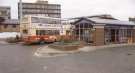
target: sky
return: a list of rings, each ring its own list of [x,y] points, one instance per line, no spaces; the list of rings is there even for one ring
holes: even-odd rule
[[[68,18],[72,17],[87,16],[95,15],[104,14],[110,14],[116,18],[119,19],[124,20],[128,20],[129,17],[134,17],[135,15],[135,0],[48,0],[50,4],[51,3],[57,3],[62,5],[62,18]],[[5,5],[3,6],[7,5],[13,7],[11,8],[12,12],[11,11],[12,18],[17,18],[17,4],[18,0],[0,0],[1,4],[0,2],[0,5]],[[25,2],[35,2],[35,0],[22,0]]]

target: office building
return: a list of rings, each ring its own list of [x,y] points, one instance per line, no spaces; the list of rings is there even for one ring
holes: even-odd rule
[[[5,19],[10,19],[11,18],[10,11],[11,10],[10,7],[4,6],[0,6],[0,17],[3,17]]]
[[[23,1],[22,6],[22,12],[23,16],[27,15],[40,16],[46,16],[58,18],[61,18],[61,5],[57,4],[49,4],[48,1],[45,1],[39,0],[34,3],[24,3]],[[21,3],[18,3],[18,10],[21,10],[20,9],[20,5],[19,4]],[[18,11],[18,17],[19,19],[20,12],[21,11]]]

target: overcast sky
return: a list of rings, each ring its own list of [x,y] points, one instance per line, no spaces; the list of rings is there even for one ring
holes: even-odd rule
[[[110,14],[115,17],[122,20],[127,20],[129,16],[130,17],[134,17],[135,15],[135,0],[49,0],[50,3],[57,3],[62,5],[62,17],[64,18],[75,17],[82,16],[86,16],[98,14]],[[17,18],[17,0],[0,0],[1,4],[0,5],[11,5],[12,7],[12,18]],[[24,0],[22,1],[29,2],[33,2],[36,0]]]

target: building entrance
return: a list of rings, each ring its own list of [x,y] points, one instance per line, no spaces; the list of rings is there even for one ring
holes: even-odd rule
[[[92,31],[93,27],[90,23],[80,23],[76,25],[74,31],[75,29],[75,36],[76,36],[78,40],[87,42],[88,43],[92,43],[93,41],[92,42],[93,38],[92,40],[93,35]]]
[[[110,34],[111,38],[110,42],[113,42],[114,43],[119,41],[119,30],[117,29],[112,29],[110,30],[111,36]]]
[[[119,27],[118,29],[118,25],[116,29],[116,27],[106,27],[105,30],[105,44],[110,44],[115,43],[113,44],[122,43],[128,43],[128,41],[132,39],[132,32],[133,32],[131,27]]]

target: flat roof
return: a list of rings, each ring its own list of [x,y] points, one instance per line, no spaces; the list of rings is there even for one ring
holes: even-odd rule
[[[96,17],[83,17],[81,18],[77,18],[78,20],[73,23],[75,23],[81,20],[81,19],[88,20],[88,21],[93,23],[95,25],[129,25],[132,26],[130,25],[135,26],[135,23],[134,22],[126,21],[125,21],[114,19],[102,18],[98,17],[100,18]],[[71,19],[74,20],[76,19]]]
[[[0,9],[10,9],[10,6],[0,6]]]
[[[94,18],[87,18],[90,20],[98,24],[106,24],[119,25],[134,25],[135,27],[135,23],[128,21],[117,20],[107,19]]]

